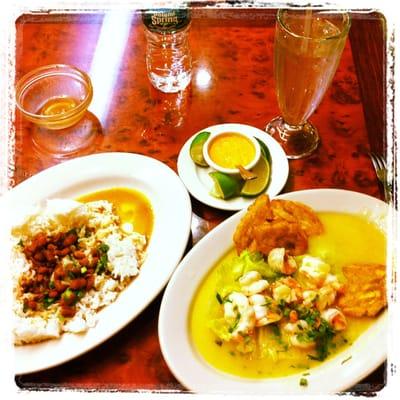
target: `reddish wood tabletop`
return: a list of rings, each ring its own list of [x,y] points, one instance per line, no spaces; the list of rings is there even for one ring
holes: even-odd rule
[[[98,95],[108,99],[101,115],[96,115],[101,125],[101,134],[88,152],[93,153],[116,151],[138,153],[153,157],[165,163],[175,170],[179,151],[186,139],[203,128],[219,123],[232,122],[248,124],[263,129],[268,121],[279,114],[276,98],[273,75],[274,10],[259,9],[225,10],[193,9],[190,33],[190,46],[194,62],[192,83],[186,90],[177,94],[163,94],[152,88],[146,75],[144,30],[139,12],[131,11],[118,24],[118,17],[108,12],[100,14],[28,14],[20,16],[16,23],[16,79],[39,66],[55,63],[71,64],[87,72],[93,79],[96,56],[113,62],[112,66],[100,79],[94,80],[94,101]],[[364,115],[377,115],[376,104],[383,104],[384,80],[375,79],[378,91],[366,84],[369,67],[382,76],[384,57],[382,28],[379,16],[354,13],[350,36],[332,85],[311,120],[319,128],[321,143],[316,153],[307,158],[290,162],[290,175],[283,192],[314,188],[343,188],[382,198],[382,193],[368,156],[370,146],[382,148],[385,120],[376,121],[373,132],[367,129]],[[32,374],[15,377],[20,388],[62,388],[137,390],[185,390],[173,377],[161,354],[157,332],[157,322],[162,292],[141,315],[105,343],[74,360],[54,368]],[[16,133],[14,185],[59,162],[36,152],[32,146],[31,135],[32,125],[16,113]],[[191,198],[194,218],[189,248],[202,236],[231,214],[208,207]],[[351,390],[372,391],[380,389],[384,383],[384,366]],[[363,48],[363,35],[370,32],[367,23],[378,27],[378,34],[368,39],[381,49],[368,58],[368,48]],[[124,41],[120,58],[115,59],[113,41],[117,37]],[[127,37],[117,34],[126,29]],[[110,35],[107,41],[102,40],[103,35]],[[361,102],[359,86],[363,94]],[[370,60],[362,65],[363,59]]]

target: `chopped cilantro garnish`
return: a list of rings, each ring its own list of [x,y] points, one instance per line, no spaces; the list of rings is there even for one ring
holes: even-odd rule
[[[55,298],[53,298],[46,296],[43,300],[43,304],[45,308],[47,308],[52,304],[55,302]]]
[[[75,274],[71,271],[68,271],[68,277],[72,280],[76,278]]]
[[[102,254],[97,264],[95,272],[97,273],[95,274],[102,274],[106,269],[106,267],[108,262],[108,258],[106,254]]]
[[[109,249],[109,247],[107,244],[103,243],[102,243],[98,246],[98,250],[100,254],[100,258],[97,264],[96,269],[96,274],[100,274],[104,272],[106,269],[108,261],[108,258],[107,253]]]
[[[341,362],[342,365],[348,361],[353,357],[351,356],[348,357]]]
[[[301,378],[299,382],[300,386],[308,386],[308,380],[305,378]]]
[[[287,307],[285,307],[283,311],[283,316],[287,318],[287,316],[288,318],[291,310],[291,309]]]
[[[101,243],[98,248],[98,250],[102,253],[107,253],[109,249],[109,246],[107,244],[103,243]]]
[[[239,323],[241,316],[242,315],[238,312],[236,315],[236,318],[232,326],[230,326],[228,330],[230,332],[228,333],[232,333],[235,330]]]
[[[279,328],[276,324],[271,324],[270,327],[272,331],[273,334],[278,337],[281,337],[281,332]]]
[[[332,328],[327,321],[321,320],[320,324],[318,328],[314,328],[308,331],[306,334],[310,339],[316,342],[316,356],[309,355],[309,358],[316,360],[321,361],[325,360],[329,354],[329,348],[332,342],[332,340],[335,334],[334,330]]]

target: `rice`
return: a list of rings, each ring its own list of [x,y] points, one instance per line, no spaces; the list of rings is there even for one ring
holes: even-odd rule
[[[12,231],[13,248],[12,252],[14,307],[15,322],[13,331],[15,345],[21,345],[60,337],[63,332],[82,333],[96,325],[98,312],[104,307],[115,301],[119,294],[139,273],[145,257],[146,237],[136,232],[127,232],[121,229],[121,222],[111,203],[107,201],[96,201],[87,203],[65,200],[49,200],[42,208],[30,215],[20,224],[14,227]]]

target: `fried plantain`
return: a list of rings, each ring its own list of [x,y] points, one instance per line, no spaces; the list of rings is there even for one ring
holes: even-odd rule
[[[343,267],[343,273],[346,279],[343,293],[338,300],[338,305],[346,316],[359,317],[365,316],[374,317],[387,305],[386,290],[386,266],[379,264],[353,264]]]
[[[278,220],[272,220],[274,221],[264,223],[253,228],[253,233],[256,249],[266,255],[274,248],[285,248],[290,255],[300,255],[305,253],[308,247],[308,242],[306,236],[297,223],[290,223],[286,221]]]
[[[272,220],[273,217],[269,196],[263,195],[257,198],[254,203],[249,206],[248,210],[239,223],[234,233],[233,239],[238,253],[239,254],[246,249],[255,250],[254,237],[253,230],[255,226],[263,224],[266,220]]]
[[[283,247],[292,255],[299,255],[305,253],[308,247],[308,236],[319,234],[323,232],[323,227],[321,222],[315,212],[310,208],[300,203],[286,200],[274,200],[270,201],[268,195],[261,195],[256,200],[248,209],[247,213],[242,218],[234,234],[233,239],[238,253],[240,254],[243,250],[258,251],[266,255],[274,248],[279,247]]]
[[[308,236],[321,234],[323,231],[323,226],[321,222],[315,212],[309,207],[301,203],[290,201],[284,200],[280,200],[276,199],[271,201],[271,206],[273,214],[276,219],[278,218],[289,222],[293,222],[299,224],[302,231]]]

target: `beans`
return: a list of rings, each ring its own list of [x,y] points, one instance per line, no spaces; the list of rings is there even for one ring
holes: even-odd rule
[[[37,261],[33,258],[31,259],[29,260],[31,260],[33,265],[38,268],[42,266],[43,264],[43,262],[41,261]]]
[[[97,264],[99,260],[99,258],[94,256],[92,257],[91,266],[94,268],[96,268]]]
[[[61,265],[54,270],[54,278],[57,280],[61,279],[66,277],[66,273],[63,267]]]
[[[72,317],[75,315],[76,311],[77,310],[73,307],[65,306],[65,305],[61,307],[61,314],[62,316],[67,318]]]
[[[83,258],[78,260],[78,261],[81,266],[86,266],[86,268],[89,264],[89,261],[87,257],[85,257]]]
[[[42,285],[38,284],[35,282],[32,286],[31,290],[30,291],[31,293],[38,294],[42,293],[44,288],[43,287]]]
[[[43,252],[38,252],[36,253],[35,253],[33,257],[35,261],[43,261],[45,260],[45,256],[44,256]]]
[[[36,251],[36,245],[33,245],[32,243],[29,245],[25,246],[24,251],[25,254],[31,256],[32,254],[32,253]]]
[[[45,257],[47,261],[53,261],[55,259],[56,255],[54,251],[52,251],[45,249],[47,250],[43,250],[44,257]]]
[[[86,287],[87,283],[85,278],[76,278],[78,279],[73,279],[70,283],[70,289],[76,290],[81,289]]]
[[[72,233],[68,233],[63,241],[63,246],[65,247],[69,246],[73,244],[77,241],[78,237],[77,237],[76,233],[70,232]]]
[[[44,233],[39,233],[35,236],[34,241],[37,247],[43,247],[47,242],[47,235]]]
[[[23,290],[25,291],[25,290],[30,288],[32,284],[33,283],[29,280],[25,278],[22,278],[21,282],[20,284]]]
[[[89,290],[94,286],[95,280],[95,275],[89,275],[87,278],[86,290],[88,291]]]
[[[63,305],[71,305],[75,303],[77,299],[77,296],[72,290],[68,289],[62,294],[62,296],[60,304]]]
[[[39,267],[37,271],[39,272],[37,273],[44,274],[51,274],[52,270],[51,268],[40,266],[42,267]]]
[[[76,312],[75,304],[86,291],[94,287],[95,281],[94,272],[100,256],[98,249],[91,249],[89,257],[87,251],[79,248],[77,232],[73,230],[66,233],[60,232],[52,236],[42,232],[34,236],[30,242],[24,244],[23,251],[27,260],[32,264],[33,279],[21,278],[20,286],[24,293],[29,294],[29,300],[24,301],[25,308],[33,310],[40,310],[42,306],[55,303],[59,304],[61,315],[67,318],[73,317]],[[64,262],[66,256],[75,257],[69,262]]]
[[[27,303],[27,305],[31,310],[36,311],[38,306],[37,302],[33,300],[28,300]]]
[[[55,278],[54,282],[55,288],[58,292],[63,292],[68,286],[67,284],[59,280],[56,280]]]
[[[77,260],[78,258],[78,260],[83,258],[86,257],[84,252],[80,250],[78,250],[74,252],[73,255]]]
[[[51,298],[56,298],[58,295],[59,294],[58,291],[53,289],[54,290],[50,290],[48,296]]]
[[[43,300],[44,296],[45,296],[44,293],[42,293],[34,295],[33,300],[35,301],[39,301]]]
[[[62,256],[62,257],[67,255],[70,254],[70,248],[66,247],[60,250],[57,250],[57,255]]]

